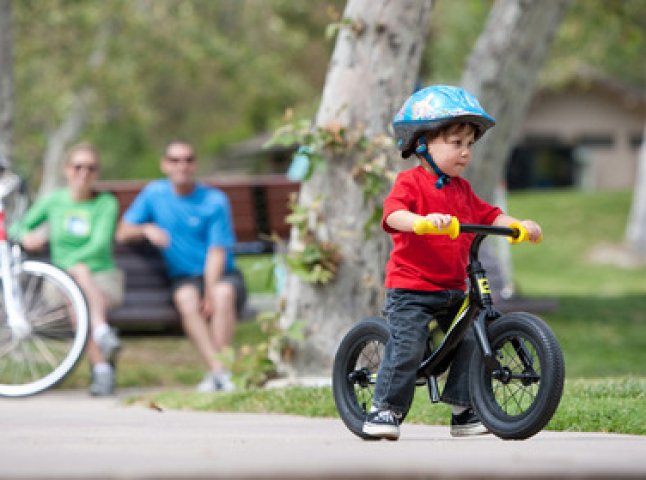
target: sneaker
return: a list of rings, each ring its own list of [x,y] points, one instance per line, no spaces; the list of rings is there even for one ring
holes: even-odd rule
[[[205,393],[218,391],[217,387],[218,385],[214,374],[208,372],[204,377],[202,381],[197,385],[196,390],[198,392]]]
[[[397,440],[400,435],[399,420],[397,415],[390,410],[379,410],[369,413],[365,422],[364,422],[362,431],[366,434],[378,438],[383,438],[391,440]]]
[[[103,332],[104,333],[94,340],[97,344],[105,360],[110,363],[114,363],[117,354],[121,347],[120,341],[113,329],[109,328]]]
[[[219,391],[226,392],[233,392],[236,388],[236,387],[231,378],[232,376],[231,372],[225,371],[216,376],[216,380],[218,384]]]
[[[450,434],[455,437],[469,436],[486,434],[490,432],[482,423],[472,408],[469,408],[458,415],[453,414],[451,420],[451,427]]]
[[[110,369],[106,371],[92,372],[92,382],[89,388],[89,391],[92,396],[107,396],[115,394],[115,386],[116,382],[114,370]]]
[[[209,372],[204,377],[202,381],[197,385],[196,390],[203,393],[216,392],[230,392],[235,390],[235,385],[232,381],[230,372],[215,373]]]

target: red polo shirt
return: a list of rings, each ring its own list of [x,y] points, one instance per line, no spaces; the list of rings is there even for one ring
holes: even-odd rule
[[[478,198],[467,181],[459,177],[452,178],[450,182],[441,189],[434,187],[438,177],[419,166],[399,174],[390,193],[385,200],[382,221],[382,228],[392,235],[394,246],[387,264],[385,284],[386,288],[400,288],[429,291],[452,289],[465,290],[469,248],[474,234],[461,234],[455,241],[444,235],[418,235],[414,233],[400,232],[389,227],[385,220],[392,213],[398,210],[405,210],[421,215],[433,213],[452,214],[462,223],[491,225],[502,211]]]

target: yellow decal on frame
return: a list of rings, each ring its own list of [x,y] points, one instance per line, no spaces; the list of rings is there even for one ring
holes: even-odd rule
[[[482,278],[477,280],[481,291],[482,293],[491,294],[491,292],[489,284],[488,279],[484,278]]]

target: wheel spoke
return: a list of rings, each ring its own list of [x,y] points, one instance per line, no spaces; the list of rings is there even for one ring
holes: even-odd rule
[[[17,283],[22,290],[23,312],[26,321],[31,327],[31,332],[22,338],[14,336],[8,327],[2,327],[2,323],[7,321],[0,318],[0,395],[15,396],[23,396],[36,393],[50,387],[62,379],[73,367],[82,354],[89,328],[89,320],[86,314],[87,310],[82,293],[72,279],[63,271],[51,265],[34,261],[26,261]]]
[[[368,380],[367,384],[363,383],[355,382],[353,386],[356,398],[362,409],[366,411],[370,408],[374,393],[374,383],[373,379],[376,375],[383,356],[383,343],[378,340],[368,340],[358,347],[359,351],[353,370],[354,371],[366,370]]]
[[[492,393],[502,411],[511,416],[519,415],[526,411],[535,402],[540,380],[540,364],[537,360],[537,353],[535,348],[528,339],[516,336],[503,339],[497,350],[497,356],[503,369],[509,373],[505,380],[492,379]],[[534,371],[536,366],[539,371]]]

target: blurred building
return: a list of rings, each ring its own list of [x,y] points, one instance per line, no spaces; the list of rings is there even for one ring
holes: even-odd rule
[[[273,145],[269,147],[264,145],[273,137],[269,132],[251,138],[235,145],[223,152],[213,163],[213,170],[219,173],[256,174],[285,174],[289,168],[293,154],[298,150],[296,146]]]
[[[541,90],[533,97],[519,140],[509,163],[507,181],[510,189],[573,186],[591,190],[610,189],[624,189],[633,187],[646,116],[646,91],[629,87],[614,80],[588,73],[580,76],[557,90]]]

